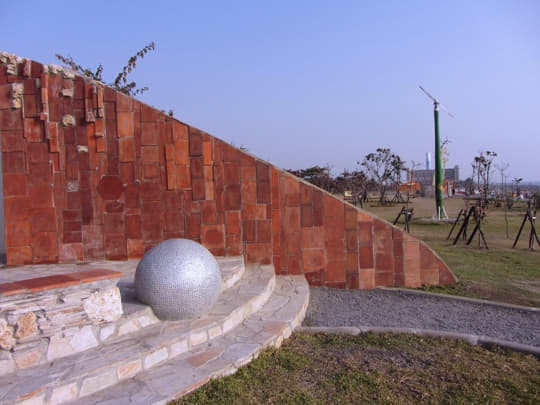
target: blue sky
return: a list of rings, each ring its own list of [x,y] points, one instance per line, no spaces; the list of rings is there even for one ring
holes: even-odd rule
[[[153,40],[157,47],[139,64],[132,79],[151,88],[140,99],[160,109],[173,110],[176,117],[286,169],[330,164],[336,174],[345,168],[355,169],[364,156],[379,147],[389,147],[409,163],[413,160],[424,165],[426,152],[433,152],[433,104],[417,87],[421,84],[455,115],[455,120],[441,112],[441,137],[450,139],[448,166],[460,165],[462,178],[470,175],[472,158],[482,150],[494,150],[509,165],[508,176],[540,181],[540,2],[536,0],[414,1],[152,1],[40,1],[0,2],[1,50],[47,63],[57,63],[55,53],[72,56],[80,65],[94,67],[101,63],[105,66],[104,77],[110,82],[131,55]]]

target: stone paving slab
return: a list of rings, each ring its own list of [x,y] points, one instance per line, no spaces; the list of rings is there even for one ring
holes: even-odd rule
[[[56,396],[76,392],[72,395],[89,395],[107,386],[156,366],[202,344],[206,344],[238,326],[245,318],[261,308],[270,297],[275,285],[275,274],[272,266],[251,265],[247,267],[241,280],[223,292],[211,312],[204,318],[196,320],[173,322],[158,322],[141,329],[128,330],[124,335],[113,338],[101,346],[36,367],[0,377],[0,404],[15,403],[23,399],[34,399],[39,402],[40,395],[44,392],[46,401]]]
[[[309,302],[309,288],[303,276],[278,276],[274,292],[267,302],[260,310],[246,318],[246,320],[228,333],[210,342],[199,346],[165,363],[88,397],[79,399],[74,403],[85,405],[95,404],[100,405],[127,405],[146,404],[162,405],[173,399],[178,398],[200,387],[213,378],[229,375],[258,356],[261,351],[270,346],[279,347],[284,339],[290,336],[293,330],[301,325]]]
[[[125,261],[95,261],[90,263],[78,264],[47,264],[29,265],[0,268],[0,283],[11,282],[39,277],[59,275],[95,269],[107,269],[122,272],[123,274],[120,282],[124,282],[128,284],[133,283],[134,275],[140,259],[130,259]],[[221,271],[223,284],[223,289],[228,288],[241,278],[244,269],[243,258],[239,256],[231,257],[216,257]]]

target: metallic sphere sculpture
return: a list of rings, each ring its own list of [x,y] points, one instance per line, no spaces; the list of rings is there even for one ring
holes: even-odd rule
[[[169,239],[158,244],[148,251],[138,264],[135,275],[135,294],[140,301],[151,306],[156,316],[163,320],[176,320],[197,318],[208,312],[217,300],[221,287],[221,274],[217,262],[211,253],[203,246],[193,241],[185,239]]]

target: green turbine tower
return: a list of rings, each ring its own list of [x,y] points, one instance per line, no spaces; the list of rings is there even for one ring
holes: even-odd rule
[[[438,220],[443,218],[448,218],[443,202],[444,196],[444,189],[443,182],[444,176],[442,166],[442,161],[439,128],[439,106],[443,109],[453,118],[455,118],[439,101],[430,94],[421,86],[418,87],[433,101],[434,109],[435,142],[435,187],[436,209],[434,217]]]

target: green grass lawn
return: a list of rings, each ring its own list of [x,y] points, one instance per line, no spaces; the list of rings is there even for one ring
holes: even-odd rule
[[[434,200],[424,198],[412,199],[414,214],[411,226],[411,234],[427,242],[445,261],[461,281],[457,286],[444,288],[436,287],[428,288],[433,291],[473,297],[529,306],[540,306],[540,246],[536,245],[534,252],[528,249],[529,223],[525,227],[515,250],[511,248],[523,218],[523,212],[515,211],[508,213],[508,238],[506,234],[505,212],[501,209],[489,209],[483,224],[483,228],[489,249],[480,248],[476,235],[469,247],[462,238],[453,246],[453,239],[457,235],[461,222],[457,225],[450,240],[446,240],[453,223],[435,223],[429,220],[434,212]],[[392,223],[403,205],[379,207],[374,205],[364,207],[369,211]],[[449,217],[455,218],[461,208],[465,208],[465,202],[460,198],[452,198],[444,201]],[[468,229],[469,235],[475,227],[472,222]]]
[[[494,348],[489,350],[459,341],[409,335],[365,334],[356,337],[322,334],[310,335],[296,332],[279,350],[271,349],[264,352],[260,357],[231,376],[211,381],[200,389],[173,403],[177,405],[184,404],[360,404],[364,403],[391,404],[433,403],[440,404],[540,404],[540,363],[535,357]]]

